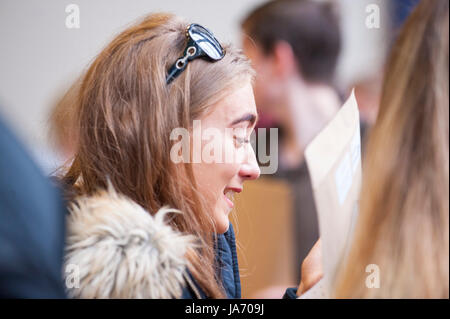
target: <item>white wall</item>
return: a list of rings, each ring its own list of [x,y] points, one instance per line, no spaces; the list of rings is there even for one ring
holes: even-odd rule
[[[387,33],[391,30],[388,8],[390,2],[396,0],[340,0],[341,19],[340,26],[342,35],[342,49],[337,71],[338,80],[343,87],[372,75],[383,67],[386,54],[388,48]],[[373,27],[372,23],[368,23],[372,27],[368,29],[367,22],[375,22],[371,18],[373,5],[379,8],[379,28]]]

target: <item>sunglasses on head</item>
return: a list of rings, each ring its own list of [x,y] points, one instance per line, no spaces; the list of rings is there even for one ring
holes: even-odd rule
[[[225,56],[225,51],[222,47],[219,42],[209,30],[198,24],[192,24],[187,27],[186,35],[188,42],[182,57],[178,58],[176,62],[169,68],[166,80],[166,84],[170,83],[185,70],[186,67],[189,62],[197,58],[207,58],[213,62],[220,60]]]

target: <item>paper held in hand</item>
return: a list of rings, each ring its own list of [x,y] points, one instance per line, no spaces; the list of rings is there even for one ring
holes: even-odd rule
[[[336,115],[330,122],[307,147],[305,151],[305,156],[310,174],[318,216],[320,237],[322,242],[322,253],[324,278],[299,298],[326,298],[331,296],[338,267],[342,262],[348,252],[358,211],[359,196],[361,184],[361,146],[359,112],[353,89],[351,95]]]

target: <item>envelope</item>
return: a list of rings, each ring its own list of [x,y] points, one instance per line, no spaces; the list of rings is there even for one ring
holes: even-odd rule
[[[331,296],[338,269],[345,259],[352,241],[353,231],[358,213],[359,198],[361,185],[361,143],[359,113],[356,99],[353,90],[345,103],[335,116],[307,147],[305,151],[305,157],[310,174],[318,218],[320,235],[322,243],[322,252],[324,276],[321,281],[300,297],[302,298],[326,298]]]

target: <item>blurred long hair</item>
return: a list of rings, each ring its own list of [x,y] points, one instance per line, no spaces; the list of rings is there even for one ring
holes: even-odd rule
[[[423,0],[412,13],[399,36],[387,65],[378,118],[370,137],[365,162],[359,221],[355,233],[355,242],[337,280],[336,297],[343,298],[449,298],[449,41],[449,2],[445,0]],[[379,267],[380,288],[370,288],[366,287],[366,265],[374,264]]]

